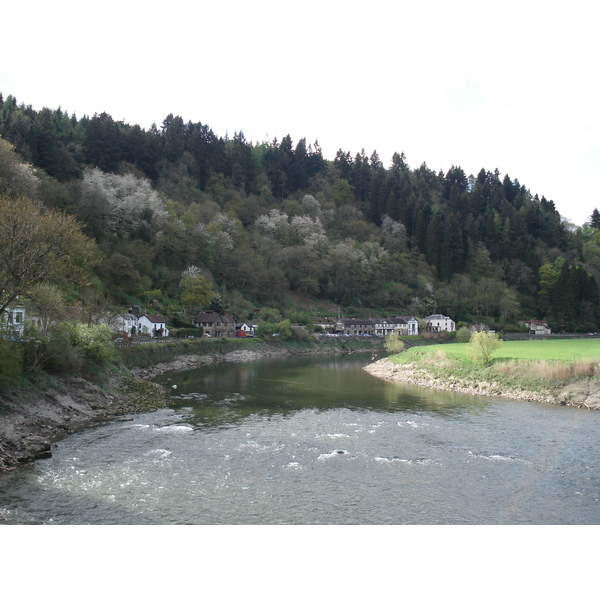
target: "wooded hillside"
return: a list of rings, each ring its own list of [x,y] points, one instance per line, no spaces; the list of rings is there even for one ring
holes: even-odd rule
[[[395,153],[388,164],[376,153],[338,151],[333,162],[325,159],[317,141],[292,140],[289,135],[268,142],[250,143],[240,130],[230,138],[217,136],[208,125],[168,114],[160,126],[147,129],[114,120],[108,113],[78,118],[59,109],[36,110],[0,94],[0,193],[15,192],[9,165],[10,143],[23,161],[33,165],[40,184],[24,190],[50,208],[65,211],[84,223],[83,231],[96,240],[102,260],[94,269],[93,285],[84,292],[115,304],[155,304],[171,312],[181,305],[182,277],[185,270],[207,280],[213,290],[212,308],[235,315],[239,320],[251,318],[257,308],[268,306],[290,312],[320,300],[341,305],[347,315],[374,312],[424,315],[438,311],[449,315],[456,321],[483,321],[505,329],[521,318],[547,319],[555,330],[595,331],[599,322],[597,281],[600,276],[600,219],[578,228],[562,220],[551,199],[540,198],[519,181],[484,168],[472,176],[456,165],[443,174],[425,165],[410,167],[403,152]],[[208,308],[203,301],[185,300],[189,308]],[[71,301],[83,292],[73,289]]]

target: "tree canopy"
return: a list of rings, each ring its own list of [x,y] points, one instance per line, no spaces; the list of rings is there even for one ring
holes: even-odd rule
[[[91,256],[71,255],[75,267],[63,268],[63,276],[88,270],[98,290],[116,303],[148,302],[160,296],[162,303],[182,301],[181,273],[196,264],[219,299],[219,307],[247,319],[263,305],[283,306],[297,299],[335,303],[349,310],[379,310],[423,317],[435,310],[449,314],[455,320],[497,323],[503,327],[522,318],[548,319],[554,328],[585,330],[600,326],[596,287],[600,274],[600,222],[595,208],[589,223],[578,229],[561,218],[553,202],[532,192],[517,179],[486,168],[470,176],[457,164],[445,172],[433,170],[425,163],[414,169],[403,151],[395,152],[387,166],[376,152],[338,150],[333,160],[325,159],[318,141],[293,140],[289,134],[259,143],[250,142],[241,130],[221,138],[205,123],[187,121],[171,113],[159,125],[147,129],[116,120],[106,113],[78,118],[59,109],[36,110],[0,94],[0,190],[4,202],[22,202],[38,211],[37,221],[77,219],[86,235],[96,242],[103,261],[92,267]]]
[[[27,296],[38,285],[44,283],[64,284],[69,283],[83,284],[91,268],[97,260],[94,241],[86,237],[81,231],[80,225],[73,216],[40,207],[36,202],[24,197],[12,198],[6,195],[0,195],[0,314],[20,296]]]

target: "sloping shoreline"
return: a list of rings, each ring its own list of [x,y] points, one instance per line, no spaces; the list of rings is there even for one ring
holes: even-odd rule
[[[600,410],[600,389],[592,388],[588,382],[578,382],[567,385],[556,395],[544,394],[537,392],[497,386],[497,384],[482,382],[475,384],[456,378],[446,379],[435,377],[423,369],[417,367],[414,363],[404,364],[397,364],[385,358],[368,365],[363,369],[374,376],[400,384],[406,384],[438,390],[479,396],[500,397],[522,401],[544,403],[558,404],[593,410]]]

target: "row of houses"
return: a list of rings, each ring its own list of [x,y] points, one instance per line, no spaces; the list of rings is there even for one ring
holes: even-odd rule
[[[196,327],[202,327],[205,335],[212,337],[246,337],[254,335],[256,328],[256,323],[245,322],[237,323],[233,317],[226,315],[221,315],[215,312],[201,313],[192,321]],[[158,314],[137,314],[133,312],[121,314],[116,325],[116,331],[129,335],[148,335],[154,338],[169,337],[169,330],[165,319]]]
[[[328,332],[354,335],[367,335],[384,336],[394,333],[401,335],[415,336],[419,334],[419,322],[415,316],[402,315],[390,318],[360,319],[339,319],[333,323],[322,324],[323,328]],[[115,332],[131,335],[147,335],[154,338],[169,337],[169,330],[165,318],[157,314],[142,314],[135,308],[129,312],[122,314],[112,323]],[[253,322],[236,322],[233,317],[212,312],[198,314],[193,324],[203,328],[205,334],[211,337],[247,337],[255,335],[257,324]],[[26,314],[24,306],[13,306],[5,310],[0,321],[0,329],[9,332],[12,338],[20,338],[24,330]],[[456,332],[456,323],[449,317],[442,314],[432,314],[423,319],[426,332]],[[546,321],[531,320],[519,322],[528,327],[530,335],[551,335],[551,329]],[[490,331],[487,326],[480,324],[470,326],[471,331]]]
[[[338,333],[354,335],[371,335],[383,337],[393,333],[405,336],[414,336],[419,335],[419,322],[417,318],[411,315],[400,315],[395,317],[387,318],[352,319],[340,319],[336,321],[333,327],[333,332]],[[441,314],[433,314],[428,316],[423,320],[426,331],[437,332],[452,332],[456,330],[455,322],[449,317]]]
[[[366,335],[385,336],[394,333],[401,335],[418,335],[418,320],[412,316],[398,316],[393,318],[347,319],[338,319],[331,328],[333,333],[349,335]]]

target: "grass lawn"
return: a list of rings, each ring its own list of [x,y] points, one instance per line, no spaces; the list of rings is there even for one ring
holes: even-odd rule
[[[600,338],[596,339],[572,339],[538,340],[506,341],[496,350],[492,354],[492,360],[539,360],[569,362],[586,359],[593,360],[600,360]],[[469,344],[457,343],[415,347],[411,350],[421,353],[434,353],[442,351],[450,358],[465,358]]]

